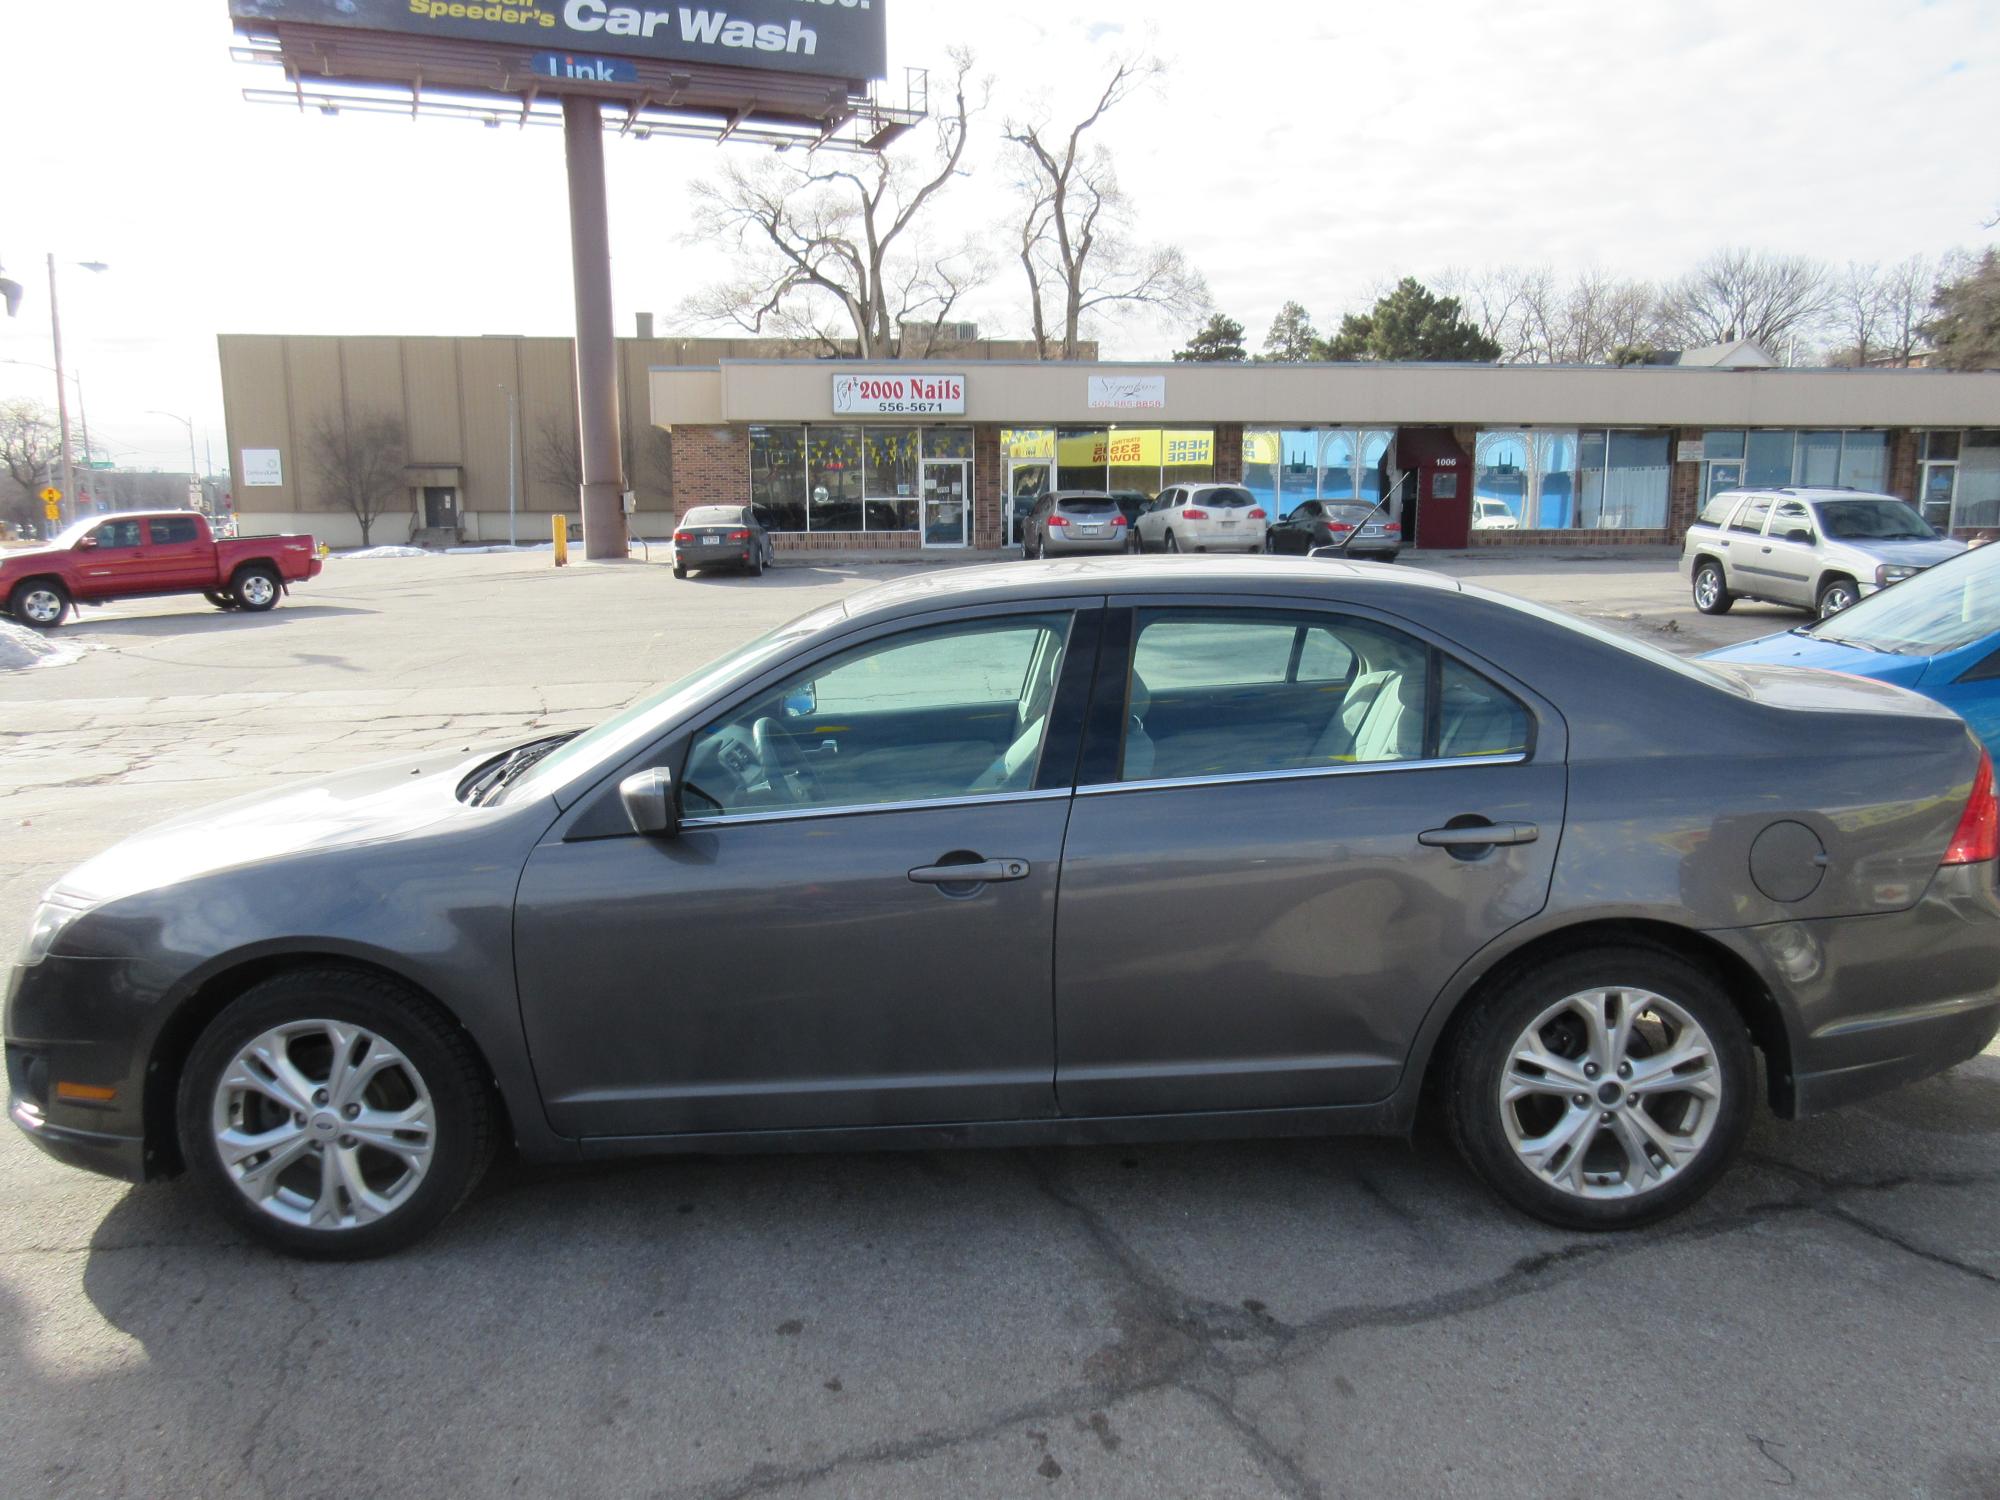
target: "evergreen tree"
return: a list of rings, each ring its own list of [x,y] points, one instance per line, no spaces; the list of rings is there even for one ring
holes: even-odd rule
[[[1172,355],[1175,362],[1242,362],[1248,357],[1243,342],[1246,332],[1239,322],[1220,313],[1212,315],[1207,323],[1193,335],[1186,346]]]
[[[1501,346],[1464,317],[1460,303],[1454,298],[1439,298],[1414,278],[1405,278],[1367,313],[1344,316],[1340,330],[1328,347],[1326,357],[1338,361],[1456,361],[1491,362],[1501,357]]]
[[[1262,358],[1269,361],[1293,363],[1310,361],[1322,357],[1324,346],[1313,326],[1307,310],[1297,301],[1287,301],[1274,319],[1264,341]]]
[[[1939,286],[1933,302],[1934,316],[1922,329],[1934,346],[1937,362],[1947,368],[1961,370],[2000,369],[2000,251],[1989,250],[1964,274]]]

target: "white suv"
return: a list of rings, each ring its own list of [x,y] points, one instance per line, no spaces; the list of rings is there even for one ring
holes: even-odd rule
[[[1724,614],[1739,597],[1812,610],[1823,617],[1842,611],[1860,599],[1966,550],[1965,544],[1940,536],[1910,503],[1889,495],[1838,489],[1787,488],[1770,490],[1727,491],[1712,497],[1686,535],[1681,565],[1697,608],[1706,614]]]
[[[1157,551],[1176,552],[1263,551],[1269,517],[1250,490],[1231,484],[1192,484],[1167,488],[1143,509],[1131,529],[1127,548],[1134,552]]]

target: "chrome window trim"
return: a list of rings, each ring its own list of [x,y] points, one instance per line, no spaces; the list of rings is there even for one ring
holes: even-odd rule
[[[684,830],[808,819],[818,819],[893,811],[944,809],[992,804],[1061,800],[1069,798],[1074,789],[1066,787],[1018,792],[974,794],[954,797],[821,807],[799,807],[749,813],[719,814],[681,819],[679,826]]]
[[[1180,789],[1238,783],[1309,779],[1400,771],[1429,770],[1473,766],[1525,764],[1530,758],[1525,752],[1503,755],[1473,756],[1344,764],[1325,767],[1286,769],[1273,771],[1095,784],[1077,788],[1078,797],[1109,795],[1134,791]]]

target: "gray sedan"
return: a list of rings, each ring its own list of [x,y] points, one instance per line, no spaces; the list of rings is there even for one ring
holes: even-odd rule
[[[683,515],[672,537],[672,564],[675,578],[686,578],[691,570],[720,567],[761,576],[774,559],[774,547],[770,536],[754,506],[709,506],[692,508]]]
[[[51,888],[9,978],[4,1032],[12,1120],[48,1153],[84,1168],[139,1180],[186,1171],[241,1230],[294,1254],[361,1257],[410,1244],[464,1199],[499,1146],[546,1163],[657,1154],[1403,1131],[1434,1107],[1476,1172],[1511,1204],[1561,1226],[1631,1228],[1683,1208],[1714,1184],[1742,1140],[1764,1078],[1779,1115],[1809,1115],[1925,1075],[1981,1051],[2000,1025],[1996,808],[1990,764],[1961,721],[1930,701],[1858,677],[1689,663],[1532,606],[1431,575],[1343,562],[1173,559],[954,570],[883,586],[792,622],[579,735],[355,771],[191,815],[115,846]]]

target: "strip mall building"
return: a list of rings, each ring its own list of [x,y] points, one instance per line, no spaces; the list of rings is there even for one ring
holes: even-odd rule
[[[2000,373],[1663,366],[1237,365],[1062,363],[1002,358],[990,343],[945,360],[879,363],[726,358],[664,340],[624,341],[626,447],[639,535],[660,536],[691,505],[757,504],[783,551],[997,551],[1014,545],[1015,502],[1054,487],[1146,492],[1206,479],[1245,484],[1279,515],[1306,498],[1387,498],[1417,548],[1676,542],[1706,495],[1734,486],[1837,485],[1894,493],[1919,503],[1933,523],[1960,532],[2000,529]],[[300,413],[399,402],[409,417],[409,533],[448,526],[468,542],[506,537],[510,472],[505,391],[524,392],[532,410],[513,427],[516,524],[523,537],[545,535],[551,512],[575,509],[534,444],[569,391],[561,340],[223,339],[222,355],[236,506],[245,527],[308,526],[347,546],[355,524],[315,490]],[[386,518],[374,540],[405,540]]]

